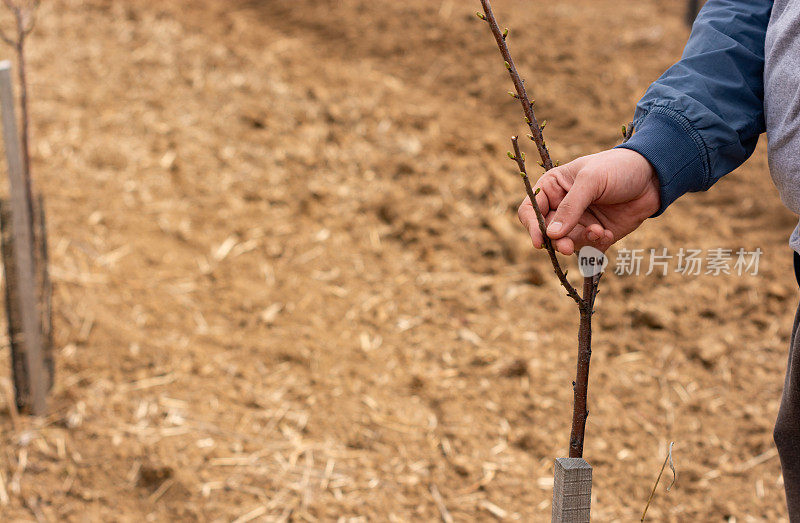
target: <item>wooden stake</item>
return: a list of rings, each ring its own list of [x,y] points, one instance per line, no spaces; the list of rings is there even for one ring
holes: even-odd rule
[[[37,305],[33,249],[33,216],[32,203],[25,179],[15,112],[15,104],[11,74],[11,63],[3,60],[0,64],[0,109],[2,109],[2,123],[9,177],[13,235],[15,245],[16,273],[6,277],[17,277],[18,288],[19,308],[22,314],[22,324],[24,331],[25,363],[30,381],[31,411],[32,415],[43,416],[46,412],[47,378],[45,372],[40,315]]]
[[[19,412],[30,411],[29,405],[31,400],[30,381],[27,371],[22,314],[19,309],[20,301],[18,297],[16,259],[11,212],[11,207],[8,200],[0,199],[0,234],[3,266],[5,270],[5,305],[8,337],[10,342],[13,382],[14,387],[11,397]],[[43,354],[47,379],[48,391],[52,388],[54,379],[54,366],[51,311],[52,295],[48,266],[47,240],[45,228],[46,221],[43,198],[39,195],[33,202],[34,248],[34,258],[37,300],[40,309],[42,329]]]
[[[589,523],[590,517],[592,474],[592,467],[582,458],[559,458],[555,460],[553,501],[552,510],[552,523]]]

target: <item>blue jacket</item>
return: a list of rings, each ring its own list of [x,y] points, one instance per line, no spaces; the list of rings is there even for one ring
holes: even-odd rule
[[[661,207],[657,214],[686,192],[706,190],[723,176],[741,165],[754,151],[760,134],[765,131],[764,114],[764,67],[765,37],[773,4],[773,0],[709,0],[699,13],[681,60],[670,68],[651,86],[637,105],[634,121],[636,132],[622,147],[637,151],[649,160],[656,170],[661,190]]]

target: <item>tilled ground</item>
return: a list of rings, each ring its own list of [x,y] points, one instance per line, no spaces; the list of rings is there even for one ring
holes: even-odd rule
[[[49,417],[43,424],[12,417],[6,396],[0,415],[4,451],[0,469],[0,512],[9,520],[329,520],[341,517],[380,521],[435,520],[444,506],[455,520],[510,519],[545,521],[549,517],[553,458],[567,454],[578,314],[551,275],[546,255],[533,253],[514,215],[523,190],[505,153],[509,136],[524,129],[501,61],[486,27],[474,17],[478,1],[249,0],[177,2],[57,0],[45,3],[30,47],[35,177],[48,200],[59,370]],[[687,197],[621,244],[627,248],[762,248],[758,276],[607,275],[597,305],[586,456],[595,468],[593,515],[597,521],[638,520],[670,440],[680,477],[670,494],[661,488],[648,513],[654,521],[778,521],[785,517],[779,465],[770,436],[783,381],[787,341],[797,299],[786,241],[796,219],[782,207],[770,182],[762,147],[747,165],[706,194]],[[512,28],[511,44],[537,103],[554,156],[562,161],[612,146],[647,84],[679,56],[688,31],[682,25],[682,2],[585,0],[542,2],[496,1],[497,15]]]

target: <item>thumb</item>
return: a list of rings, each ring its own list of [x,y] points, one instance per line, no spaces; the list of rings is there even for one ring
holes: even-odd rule
[[[575,175],[574,183],[557,207],[552,220],[547,229],[548,236],[555,239],[567,236],[578,223],[581,217],[600,192],[599,184],[596,177],[584,175]]]

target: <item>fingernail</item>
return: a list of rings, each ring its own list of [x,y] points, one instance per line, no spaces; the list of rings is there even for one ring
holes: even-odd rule
[[[594,241],[598,239],[599,237],[595,232],[591,231],[590,230],[587,234],[588,239],[592,241]]]
[[[561,222],[555,221],[548,226],[547,230],[548,234],[558,234],[561,230],[563,225]]]

